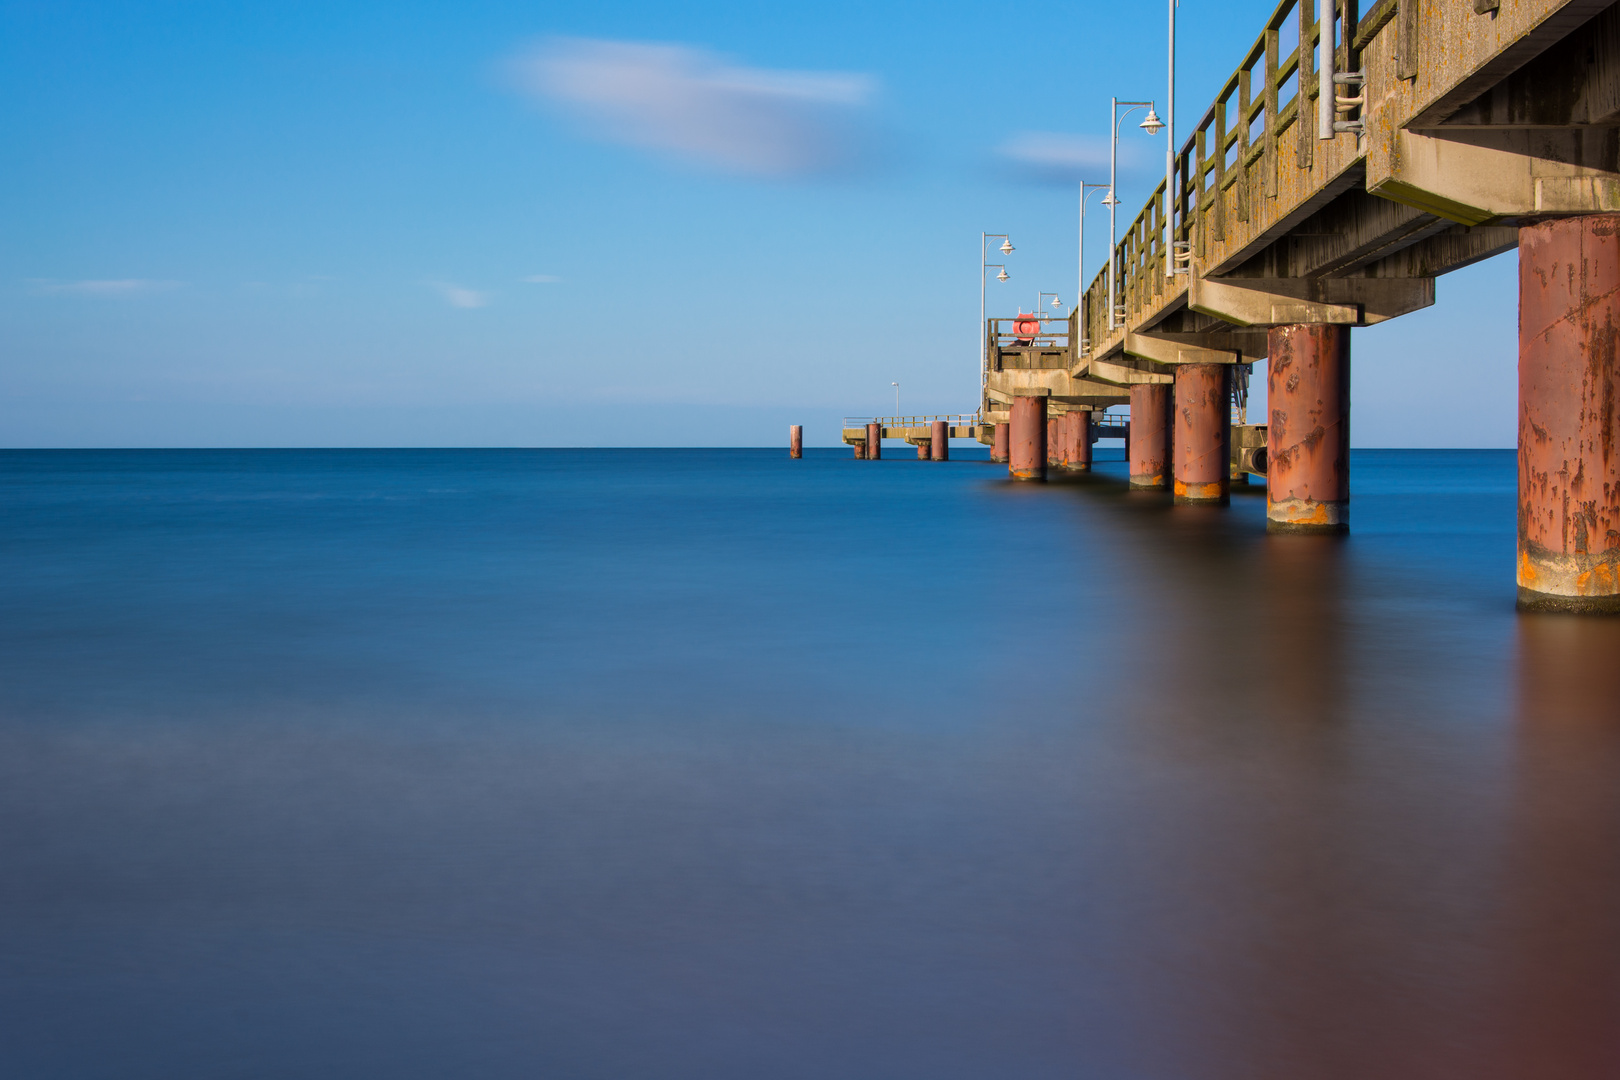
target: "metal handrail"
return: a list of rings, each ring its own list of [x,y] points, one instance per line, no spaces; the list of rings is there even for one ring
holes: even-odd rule
[[[857,417],[847,416],[842,419],[844,428],[863,427],[871,423],[878,423],[884,427],[919,427],[928,426],[937,421],[944,421],[951,426],[975,426],[981,424],[980,412],[951,414],[918,414],[878,417]]]

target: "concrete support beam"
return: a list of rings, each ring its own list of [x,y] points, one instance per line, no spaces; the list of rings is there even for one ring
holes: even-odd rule
[[[1171,419],[1172,387],[1166,384],[1131,386],[1129,439],[1127,445],[1131,488],[1161,489],[1169,486],[1171,474]]]
[[[1270,331],[1270,356],[1268,376],[1267,529],[1272,532],[1335,533],[1349,531],[1349,477],[1350,329],[1346,326],[1314,324],[1273,327]]]
[[[1188,304],[1196,311],[1245,326],[1265,326],[1310,323],[1372,325],[1434,304],[1434,282],[1432,278],[1210,278],[1194,273],[1189,284]]]
[[[1012,404],[1009,431],[1009,475],[1015,481],[1045,481],[1047,466],[1047,395],[1031,393],[1017,395]]]
[[[1230,366],[1225,364],[1180,365],[1175,372],[1175,399],[1173,425],[1174,501],[1190,503],[1226,503],[1229,499]]]
[[[882,429],[880,424],[874,422],[867,425],[866,456],[867,460],[876,460],[881,458]]]
[[[1395,128],[1370,141],[1367,162],[1367,189],[1370,193],[1464,225],[1472,226],[1542,214],[1583,214],[1620,211],[1620,174],[1615,173],[1615,141],[1620,132],[1612,128],[1521,130],[1440,128],[1422,132]]]
[[[802,425],[790,425],[790,459],[801,459],[803,447]]]
[[[999,422],[994,425],[994,429],[991,446],[990,460],[994,463],[1007,463],[1010,459],[1010,426],[1008,422]]]
[[[1250,362],[1265,355],[1266,337],[1263,331],[1214,331],[1201,333],[1126,333],[1124,351],[1129,355],[1167,365],[1190,363],[1233,363]]]
[[[933,461],[947,461],[949,457],[949,449],[950,427],[947,421],[940,420],[932,422],[932,430],[929,451],[929,458]]]
[[[1521,230],[1520,273],[1518,544],[1517,577],[1519,607],[1527,610],[1620,613],[1620,389],[1620,214],[1542,222]]]
[[[1087,374],[1093,379],[1121,386],[1134,386],[1140,384],[1157,384],[1170,385],[1174,379],[1172,375],[1143,369],[1115,361],[1098,359],[1081,361],[1074,370],[1074,375]]]

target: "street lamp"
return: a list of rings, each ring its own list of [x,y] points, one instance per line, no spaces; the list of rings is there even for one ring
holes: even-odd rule
[[[900,403],[899,388],[900,384],[897,382],[891,382],[891,384],[895,389],[895,398],[896,404],[895,409],[896,419],[898,420],[900,412]]]
[[[1139,126],[1150,135],[1155,135],[1166,127],[1157,115],[1152,101],[1122,101],[1111,97],[1111,141],[1109,193],[1104,202],[1109,206],[1110,234],[1108,273],[1108,296],[1109,330],[1118,327],[1116,251],[1117,240],[1116,211],[1120,201],[1117,197],[1117,152],[1120,122],[1138,109],[1147,108],[1147,115]],[[1125,111],[1121,113],[1121,106],[1125,106]]]
[[[1090,196],[1101,190],[1110,190],[1109,185],[1089,183],[1082,181],[1080,185],[1078,244],[1079,254],[1077,267],[1078,277],[1077,290],[1079,317],[1077,355],[1083,355],[1089,347],[1085,334],[1086,300],[1087,283],[1084,272],[1084,216],[1087,202]]]
[[[1004,256],[1015,251],[1007,234],[990,234],[981,232],[981,306],[978,327],[981,368],[981,404],[987,384],[988,360],[986,323],[986,314],[985,275],[987,270],[993,268],[998,269],[997,280],[1004,283],[1010,279],[1003,264],[991,264],[987,262],[989,249],[988,242],[992,239],[1000,239],[1004,242],[998,247]]]

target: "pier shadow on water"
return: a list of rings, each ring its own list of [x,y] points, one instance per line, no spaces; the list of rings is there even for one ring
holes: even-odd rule
[[[1238,492],[1229,508],[1193,508],[1125,489],[1117,461],[1076,482],[1014,486],[986,462],[857,461],[816,449],[796,463],[777,451],[0,453],[0,1075],[35,1077],[989,1077],[1586,1080],[1620,1071],[1620,622],[1513,614],[1513,453],[1358,452],[1352,537],[1267,537],[1261,492]]]

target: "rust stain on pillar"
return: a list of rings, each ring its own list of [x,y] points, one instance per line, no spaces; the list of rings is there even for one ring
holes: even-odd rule
[[[790,425],[790,458],[794,459],[798,459],[802,458],[802,425]]]
[[[1047,462],[1049,467],[1060,467],[1065,464],[1062,458],[1062,451],[1064,443],[1061,428],[1064,417],[1049,417],[1046,426]]]
[[[1173,430],[1174,494],[1176,502],[1201,503],[1226,503],[1229,499],[1229,458],[1230,412],[1229,369],[1226,364],[1182,364],[1175,370]]]
[[[1008,463],[1010,453],[1010,423],[1002,422],[994,425],[992,446],[990,460],[994,463]]]
[[[1009,472],[1012,479],[1022,481],[1042,481],[1046,480],[1047,454],[1047,404],[1045,396],[1029,396],[1019,395],[1014,398],[1011,408],[1009,428]]]
[[[947,461],[949,456],[949,426],[946,421],[936,420],[931,425],[930,459],[934,461]]]
[[[1159,489],[1169,486],[1171,467],[1171,386],[1166,384],[1138,384],[1130,386],[1130,417],[1127,450],[1131,487]]]
[[[856,460],[861,460],[865,458],[865,441],[857,441],[850,444],[853,451],[853,455]]]
[[[1520,229],[1519,455],[1518,460],[1518,601],[1520,609],[1620,613],[1620,374],[1620,215],[1610,214],[1543,222]]]
[[[1274,326],[1268,336],[1267,530],[1274,532],[1336,533],[1349,531],[1349,493],[1350,327],[1345,325],[1298,324]]]
[[[1091,424],[1092,414],[1088,411],[1079,410],[1067,414],[1068,427],[1065,433],[1065,465],[1071,471],[1086,472],[1091,470],[1092,428]]]
[[[874,422],[867,425],[867,448],[866,457],[870,460],[876,460],[881,458],[882,427],[879,423]]]

